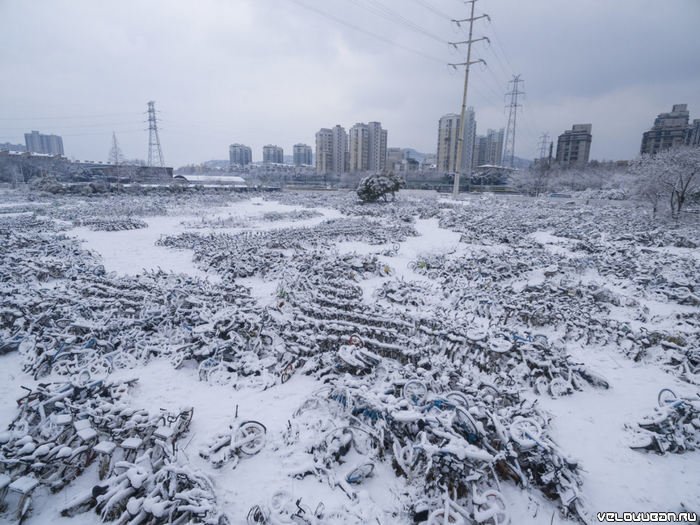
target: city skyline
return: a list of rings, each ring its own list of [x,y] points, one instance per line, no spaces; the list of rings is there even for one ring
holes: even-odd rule
[[[382,2],[442,42],[357,5],[308,0],[279,3],[243,0],[233,5],[207,0],[193,7],[188,2],[154,2],[146,4],[57,0],[49,11],[41,4],[10,0],[0,4],[0,25],[6,44],[1,52],[5,82],[0,87],[0,142],[21,143],[23,134],[34,129],[64,137],[66,155],[80,159],[106,159],[114,130],[127,158],[147,157],[146,100],[156,100],[165,162],[174,166],[225,157],[231,142],[242,141],[251,146],[258,162],[264,145],[272,142],[291,152],[295,143],[314,144],[315,131],[330,123],[379,121],[393,132],[389,144],[434,154],[435,122],[445,113],[459,113],[462,71],[452,71],[446,63],[463,61],[463,54],[445,44],[463,36],[443,14],[458,18],[466,16],[466,7],[458,2]],[[517,132],[516,156],[535,158],[540,133],[558,134],[574,122],[592,122],[597,132],[590,159],[630,159],[638,154],[641,134],[649,129],[652,118],[677,103],[686,103],[692,115],[700,115],[700,60],[696,52],[700,38],[695,30],[700,4],[692,0],[678,0],[665,6],[665,20],[658,20],[648,0],[623,0],[613,3],[595,0],[565,5],[544,0],[525,4],[511,0],[479,0],[477,11],[489,13],[494,23],[476,26],[477,36],[490,36],[493,46],[475,44],[473,53],[489,62],[489,69],[473,66],[468,103],[475,109],[481,130],[505,128],[503,97],[511,74],[522,74],[526,94]],[[61,11],[63,23],[53,23],[53,10]],[[153,30],[153,18],[159,18],[159,30]],[[231,67],[234,48],[237,68]]]

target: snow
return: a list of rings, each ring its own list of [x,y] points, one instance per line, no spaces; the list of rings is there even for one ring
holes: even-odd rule
[[[268,212],[301,210],[301,207],[283,205],[273,201],[266,201],[260,198],[254,198],[249,200],[235,203],[223,208],[202,209],[198,215],[172,215],[144,218],[149,227],[140,229],[108,232],[100,231],[93,231],[86,227],[75,227],[67,233],[83,240],[86,249],[93,250],[101,256],[106,270],[128,275],[137,275],[146,270],[151,271],[161,269],[169,272],[182,273],[216,282],[220,279],[216,274],[200,270],[192,260],[192,252],[188,250],[177,250],[156,245],[157,240],[164,236],[173,235],[187,231],[195,231],[204,234],[214,232],[237,233],[246,230],[260,230],[290,227],[308,227],[316,225],[325,220],[343,216],[335,210],[320,208],[321,216],[299,221],[266,222],[239,228],[212,228],[196,229],[188,228],[187,224],[207,219],[211,220],[235,217],[253,221],[258,219]]]
[[[198,182],[221,183],[226,183],[245,186],[247,184],[243,178],[236,176],[230,176],[204,175],[200,175],[188,174],[186,175],[179,175],[179,177],[183,177],[189,182]]]
[[[347,496],[327,483],[320,483],[312,476],[299,480],[286,474],[303,469],[309,455],[291,456],[282,443],[282,435],[298,406],[323,383],[298,373],[286,383],[264,390],[215,385],[200,381],[195,368],[186,366],[176,371],[168,361],[157,359],[138,369],[138,382],[129,398],[132,406],[177,410],[186,405],[194,408],[194,419],[181,451],[195,467],[206,470],[214,482],[219,501],[233,523],[244,523],[248,510],[253,503],[266,503],[275,491],[286,490],[313,508],[322,501],[328,509],[349,503]],[[537,397],[541,406],[552,415],[552,436],[559,446],[582,464],[586,501],[592,510],[609,512],[678,510],[682,501],[691,508],[700,508],[700,452],[659,456],[629,449],[630,434],[625,425],[636,423],[655,406],[658,390],[668,386],[681,395],[693,396],[695,390],[653,364],[634,362],[608,348],[567,346],[574,360],[588,365],[610,380],[611,390],[588,389],[563,398]],[[202,209],[189,213],[145,218],[148,228],[110,232],[92,231],[84,227],[74,228],[67,233],[82,240],[86,248],[98,253],[107,271],[131,276],[155,268],[217,281],[219,276],[196,266],[190,250],[176,250],[155,245],[160,237],[184,232],[217,233],[314,226],[327,219],[344,216],[333,208],[316,208],[323,215],[300,221],[260,222],[265,212],[300,210],[305,208],[255,198],[220,208]],[[430,283],[428,278],[410,269],[409,264],[424,254],[446,253],[455,256],[483,252],[497,255],[512,249],[506,244],[487,245],[460,242],[460,233],[441,228],[437,219],[417,219],[415,225],[418,235],[401,242],[395,255],[383,255],[392,245],[378,246],[356,241],[337,243],[334,249],[341,253],[373,254],[393,271],[392,277]],[[210,437],[252,418],[267,426],[267,442],[259,455],[241,459],[235,468],[228,466],[214,472],[197,453]],[[23,394],[20,385],[34,386],[35,381],[21,371],[22,363],[17,352],[0,356],[0,396],[7,402],[0,404],[0,424],[7,425],[17,415],[13,400]],[[57,512],[71,497],[90,489],[87,474],[69,486],[60,496],[36,498],[34,515],[26,522],[30,525],[46,525],[50,523],[98,523],[100,518],[92,513],[82,514],[77,522],[59,517]],[[378,464],[376,474],[363,485],[357,496],[366,505],[390,512],[402,485],[386,465]],[[506,485],[502,490],[515,512],[513,524],[566,523],[538,497],[529,497],[525,492]],[[542,244],[549,253],[566,259],[580,256],[569,249],[573,240],[555,236],[552,231],[538,231],[528,236],[534,244]],[[252,296],[264,307],[275,302],[279,280],[250,277],[236,281],[251,289]],[[653,316],[677,312],[697,315],[698,308],[642,299]],[[634,298],[634,293],[593,271],[580,275],[580,283],[597,283],[623,296]],[[515,294],[527,286],[543,284],[547,277],[542,269],[533,269],[511,284]],[[194,221],[240,217],[243,226],[231,228],[190,228]],[[378,276],[360,281],[364,302],[373,303],[376,290],[389,278]],[[698,250],[682,248],[650,249],[698,259]],[[626,309],[612,306],[610,316],[640,327],[643,322],[626,318]],[[135,371],[115,371],[116,378],[131,376]],[[484,454],[467,446],[459,454]],[[29,480],[16,481],[11,488],[29,486]],[[427,300],[437,304],[441,298],[431,297]]]

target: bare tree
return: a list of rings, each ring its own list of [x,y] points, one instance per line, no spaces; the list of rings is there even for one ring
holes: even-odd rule
[[[659,203],[663,199],[668,199],[672,218],[679,219],[684,206],[690,197],[700,192],[700,148],[684,147],[662,150],[654,156],[642,156],[634,162],[631,168],[638,176],[636,187],[638,195],[651,203],[655,214],[657,212]]]

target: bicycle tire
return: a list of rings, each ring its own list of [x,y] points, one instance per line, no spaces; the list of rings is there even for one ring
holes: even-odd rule
[[[541,428],[535,420],[530,418],[522,418],[514,421],[509,428],[511,439],[523,449],[527,449],[532,448],[538,444],[537,441],[541,434]]]
[[[677,395],[669,388],[664,388],[659,391],[657,398],[657,403],[659,407],[666,407],[670,404],[674,402],[678,399]]]
[[[479,440],[481,436],[478,426],[474,418],[464,409],[460,407],[455,407],[455,415],[453,421],[453,425],[456,425],[459,430],[463,431],[465,437],[469,443],[473,444]]]
[[[549,385],[549,391],[552,396],[556,397],[560,397],[565,395],[570,394],[571,384],[567,381],[562,378],[556,377],[552,379]]]
[[[510,515],[507,509],[507,506],[501,493],[495,490],[485,490],[480,496],[487,501],[488,509],[492,510],[495,505],[497,508],[496,513],[482,521],[478,521],[481,523],[490,523],[493,525],[507,525],[510,521]]]
[[[368,477],[372,476],[375,467],[374,463],[368,462],[357,467],[347,474],[345,478],[346,482],[350,484],[359,484],[363,481]]]
[[[422,381],[416,380],[409,380],[403,385],[402,392],[403,397],[416,406],[424,403],[428,393],[427,386]]]
[[[443,508],[432,511],[428,518],[427,525],[442,525],[446,524],[455,525],[467,525],[467,523],[462,516],[455,512],[454,512],[449,509],[447,511]]]
[[[500,391],[495,387],[488,384],[484,384],[479,387],[479,393],[482,399],[490,395],[494,401],[500,397]]]
[[[508,340],[501,338],[494,338],[489,341],[488,346],[489,350],[494,353],[503,354],[507,353],[511,351],[514,345],[514,343]]]
[[[261,451],[265,443],[266,427],[261,423],[252,420],[242,422],[236,432],[234,439],[236,442],[253,437],[253,440],[239,446],[238,449],[242,453],[249,456],[255,455]]]
[[[549,346],[549,341],[546,335],[540,334],[535,334],[532,338],[532,343],[536,345],[541,345],[545,347],[545,348]]]
[[[540,376],[535,379],[534,386],[535,393],[539,395],[544,395],[548,393],[549,389],[549,382],[544,376]]]
[[[114,356],[112,360],[112,368],[121,370],[126,369],[131,369],[136,368],[138,363],[136,359],[132,354],[122,351]]]
[[[293,495],[287,491],[282,490],[274,493],[270,498],[269,506],[272,513],[276,514],[280,514],[286,511],[288,506],[293,503],[294,499]]]
[[[456,405],[460,406],[466,409],[469,409],[469,404],[468,399],[464,393],[457,391],[449,391],[444,397],[449,401]]]

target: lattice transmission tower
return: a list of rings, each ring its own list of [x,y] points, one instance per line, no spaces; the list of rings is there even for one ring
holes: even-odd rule
[[[115,132],[113,132],[112,141],[112,145],[109,154],[108,163],[118,166],[124,162],[124,157],[121,149],[117,140]]]
[[[522,105],[518,103],[518,96],[526,93],[519,90],[519,84],[525,81],[520,78],[521,75],[514,75],[509,84],[513,84],[512,88],[506,95],[506,97],[510,96],[510,102],[508,106],[509,112],[508,122],[504,142],[503,163],[508,162],[510,167],[514,168],[515,139],[516,131],[517,111]]]
[[[164,161],[159,137],[157,124],[157,120],[155,106],[155,101],[149,101],[148,104],[149,139],[149,145],[147,166],[155,166],[164,167]]]

